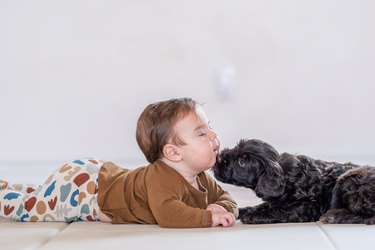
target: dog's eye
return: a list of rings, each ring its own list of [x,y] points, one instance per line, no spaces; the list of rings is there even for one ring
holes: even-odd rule
[[[245,160],[243,158],[239,158],[238,161],[238,165],[241,167],[245,167]]]

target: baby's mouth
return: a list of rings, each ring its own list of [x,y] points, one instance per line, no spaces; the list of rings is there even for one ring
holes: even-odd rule
[[[219,154],[219,146],[218,145],[212,150],[217,154]]]
[[[214,142],[213,140],[214,145],[213,150],[216,155],[219,155],[220,151],[220,141],[217,139],[219,138],[215,138]]]

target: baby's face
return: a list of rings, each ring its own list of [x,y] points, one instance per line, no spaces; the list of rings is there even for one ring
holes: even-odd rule
[[[184,145],[178,146],[183,160],[190,169],[194,170],[198,173],[211,168],[215,164],[217,155],[220,148],[220,144],[216,133],[210,125],[210,122],[202,109],[198,108],[195,113],[192,113],[177,122],[174,127],[174,131],[178,137],[186,144]]]

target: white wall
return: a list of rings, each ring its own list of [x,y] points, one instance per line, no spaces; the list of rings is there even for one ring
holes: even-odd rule
[[[104,159],[145,162],[135,142],[135,124],[139,114],[148,103],[173,97],[189,96],[205,103],[204,107],[221,137],[223,146],[233,146],[239,138],[258,138],[268,141],[280,150],[332,159],[339,156],[344,160],[369,158],[375,165],[375,111],[374,85],[375,79],[375,4],[373,0],[353,1],[313,1],[279,0],[227,1],[210,0],[190,1],[139,1],[121,0],[117,1],[77,0],[52,1],[30,0],[0,1],[0,162],[68,160],[76,157],[93,156]],[[218,92],[218,77],[227,67],[235,67],[234,92],[230,100],[223,100]],[[0,172],[7,167],[1,164]]]

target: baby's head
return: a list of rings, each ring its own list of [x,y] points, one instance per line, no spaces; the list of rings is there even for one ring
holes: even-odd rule
[[[177,145],[183,145],[183,143],[174,132],[173,128],[177,121],[182,119],[192,113],[195,113],[197,108],[199,105],[195,101],[190,98],[180,98],[176,99],[172,99],[158,102],[148,105],[139,117],[136,130],[136,138],[139,146],[149,163],[152,163],[161,158],[163,153],[163,148],[167,143],[171,142]]]

